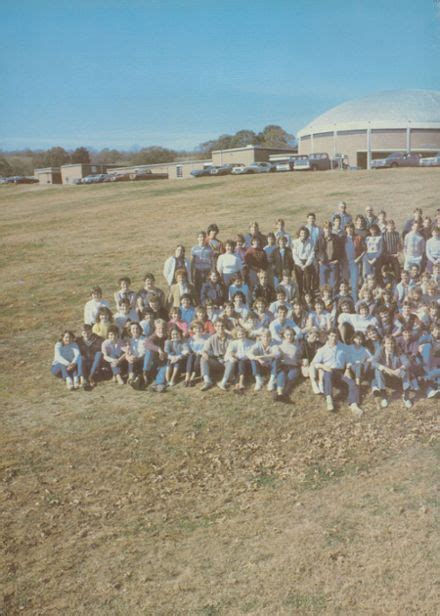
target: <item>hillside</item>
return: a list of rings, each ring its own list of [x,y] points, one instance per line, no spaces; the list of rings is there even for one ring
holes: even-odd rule
[[[190,249],[198,230],[216,221],[222,240],[246,230],[250,220],[257,219],[263,231],[272,230],[276,217],[285,217],[287,230],[295,230],[310,210],[316,212],[319,224],[343,198],[351,213],[363,212],[367,204],[384,210],[400,224],[418,206],[431,215],[439,205],[440,168],[366,172],[334,172],[211,178],[160,183],[146,182],[77,186],[0,186],[2,321],[0,376],[3,408],[0,441],[2,558],[0,607],[7,614],[172,614],[213,616],[219,614],[439,614],[439,517],[438,478],[439,455],[438,401],[419,400],[409,412],[395,399],[387,410],[378,410],[367,395],[362,420],[356,423],[344,405],[330,415],[304,381],[294,390],[292,405],[274,405],[267,392],[260,396],[249,390],[242,399],[227,392],[177,388],[163,396],[105,383],[90,392],[69,392],[49,374],[54,342],[63,328],[79,329],[90,285],[100,284],[110,300],[120,275],[129,274],[137,290],[145,272],[152,271],[163,288],[162,264],[180,242]]]

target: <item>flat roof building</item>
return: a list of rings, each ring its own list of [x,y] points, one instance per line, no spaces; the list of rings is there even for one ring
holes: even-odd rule
[[[400,90],[373,94],[360,99],[346,102],[331,109],[313,120],[305,127],[298,132],[299,154],[326,152],[333,159],[338,153],[347,156],[351,166],[369,168],[372,158],[382,158],[395,151],[419,152],[427,155],[440,150],[440,92],[423,90]]]
[[[40,184],[62,184],[62,177],[60,167],[50,167],[46,168],[34,169],[34,176],[38,179]]]

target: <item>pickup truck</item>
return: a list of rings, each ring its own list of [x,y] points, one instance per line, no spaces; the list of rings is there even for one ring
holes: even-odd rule
[[[307,155],[302,155],[294,161],[294,171],[309,170],[313,171],[324,170],[328,170],[333,167],[331,159],[327,153],[315,153]]]

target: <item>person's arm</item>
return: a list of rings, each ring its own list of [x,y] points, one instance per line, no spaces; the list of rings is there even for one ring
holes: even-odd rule
[[[223,273],[223,262],[224,260],[223,255],[219,255],[218,259],[217,260],[216,268],[218,272],[222,277]]]

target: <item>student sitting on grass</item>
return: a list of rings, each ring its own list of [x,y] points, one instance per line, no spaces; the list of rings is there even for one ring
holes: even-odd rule
[[[65,382],[68,390],[78,389],[79,385],[79,378],[82,374],[82,362],[79,348],[75,341],[75,337],[72,331],[66,329],[61,335],[54,348],[54,357],[51,370],[52,374],[56,376],[61,375]]]
[[[182,331],[176,327],[172,327],[168,332],[168,338],[165,343],[164,350],[167,355],[167,371],[166,378],[169,386],[172,387],[176,385],[179,375],[184,372],[186,373],[186,381],[190,380],[191,373],[188,364],[188,359],[190,351],[188,343],[182,339]]]
[[[201,357],[205,343],[209,336],[209,335],[204,332],[204,324],[200,321],[193,321],[190,329],[191,331],[191,335],[189,341],[189,346],[190,352],[188,359],[184,384],[185,387],[192,387],[195,385],[196,379],[200,374],[200,367]]]
[[[136,385],[140,385],[140,378],[145,368],[144,364],[145,362],[145,338],[142,333],[142,328],[138,322],[131,322],[130,327],[130,337],[126,351],[126,358],[128,365],[128,384]]]
[[[93,333],[92,328],[89,324],[84,324],[82,330],[81,336],[76,341],[79,348],[82,360],[82,376],[80,376],[80,384],[86,389],[96,386],[96,377],[99,373],[102,360],[102,353],[101,349],[103,341],[103,338]]]
[[[280,356],[279,348],[277,343],[271,339],[271,334],[269,329],[263,329],[257,342],[253,344],[249,352],[248,356],[251,361],[252,373],[255,379],[255,391],[260,391],[264,385],[264,378],[267,374],[269,378],[267,387],[268,391],[274,391],[276,383],[278,368],[278,360]]]
[[[125,384],[121,375],[121,368],[127,365],[125,352],[126,348],[126,343],[119,338],[119,332],[116,326],[112,325],[109,329],[106,338],[102,344],[101,348],[104,361],[108,363],[111,369],[113,377],[113,382],[116,382],[121,385]]]
[[[165,351],[165,343],[167,339],[167,330],[166,321],[158,318],[155,322],[155,329],[153,334],[145,340],[145,346],[146,350],[144,368],[144,374],[147,385],[154,378],[154,383],[153,390],[159,393],[165,392],[167,387],[166,379],[167,359],[167,354]]]
[[[225,325],[223,319],[219,318],[215,323],[215,333],[207,339],[204,346],[201,359],[201,373],[204,381],[200,391],[205,391],[209,389],[213,386],[213,381],[212,377],[214,372],[224,372],[224,359],[227,348],[231,338],[225,331]]]
[[[296,333],[294,329],[288,327],[283,330],[282,340],[279,346],[280,355],[276,394],[274,394],[275,401],[288,402],[290,394],[296,381],[297,381],[300,375],[304,351],[302,343],[296,340]]]
[[[244,327],[238,325],[233,331],[233,337],[228,346],[225,355],[225,370],[223,378],[217,385],[221,390],[228,390],[229,382],[238,375],[238,381],[234,392],[241,394],[244,392],[244,382],[246,375],[249,371],[250,367],[250,361],[248,357],[248,353],[254,342],[247,337],[247,333]]]

